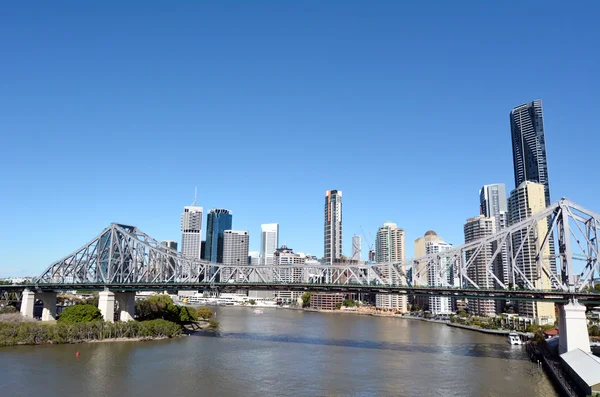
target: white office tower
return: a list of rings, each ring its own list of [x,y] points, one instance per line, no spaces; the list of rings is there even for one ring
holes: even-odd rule
[[[221,273],[221,282],[236,281],[241,281],[245,279],[242,272],[246,271],[242,268],[248,266],[249,246],[249,236],[248,231],[230,230],[225,230],[223,236],[223,265],[239,267],[236,269],[223,269]]]
[[[493,270],[492,259],[494,251],[494,245],[488,242],[483,248],[467,250],[465,254],[465,263],[470,263],[466,273],[468,277],[481,288],[490,289],[494,289],[494,281],[493,276],[489,273]],[[495,219],[479,215],[480,216],[468,219],[464,226],[465,244],[491,235],[496,232]],[[485,316],[492,316],[496,314],[496,306],[494,300],[488,299],[469,299],[469,307],[474,314]]]
[[[378,264],[391,263],[402,264],[402,269],[405,274],[405,235],[403,229],[398,228],[396,224],[391,222],[386,222],[379,229],[376,236],[376,261]],[[407,300],[405,295],[395,294],[376,294],[376,307],[380,309],[404,312],[406,312]],[[406,280],[400,280],[396,274],[384,269],[381,272],[385,282],[390,282],[395,285],[401,281],[405,284]]]
[[[428,276],[429,286],[434,287],[451,287],[453,282],[452,271],[449,258],[441,257],[440,261],[431,265],[428,270]],[[429,310],[434,314],[442,314],[451,313],[452,309],[452,306],[450,297],[429,297]],[[445,242],[440,239],[439,241],[426,242],[426,255],[435,254],[451,249],[452,245]]]
[[[495,223],[496,233],[508,226],[508,208],[505,185],[503,184],[484,185],[480,190],[480,214],[487,217],[491,217],[495,219]],[[494,264],[494,273],[498,279],[502,281],[505,285],[511,283],[508,261],[508,248],[505,242],[496,258]],[[498,285],[496,287],[500,288],[502,286]]]
[[[273,265],[273,256],[275,251],[279,245],[279,223],[272,223],[270,224],[261,224],[261,240],[260,263],[262,265]]]
[[[495,219],[495,224],[496,232],[499,232],[508,226],[508,207],[506,195],[506,189],[504,184],[491,184],[482,186],[479,192],[480,198],[480,214]],[[508,241],[503,242],[501,247],[498,247],[498,243],[494,243],[493,247],[494,253],[498,248],[500,249],[493,263],[493,271],[496,277],[506,286],[513,283],[512,277],[509,264]],[[507,301],[505,300],[496,300],[496,313],[502,313]],[[500,283],[495,282],[495,287],[499,289],[503,287]]]
[[[196,206],[196,201],[195,199],[193,205],[189,206],[185,206],[181,218],[181,227],[182,237],[181,252],[184,256],[201,259],[202,227],[203,207]]]
[[[354,235],[352,239],[352,260],[359,261],[361,260],[361,237],[356,235]]]

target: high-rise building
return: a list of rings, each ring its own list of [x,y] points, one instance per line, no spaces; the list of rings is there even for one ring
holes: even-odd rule
[[[325,195],[324,218],[324,258],[325,264],[332,265],[336,259],[340,259],[342,256],[342,191],[338,190],[328,190]]]
[[[442,257],[439,263],[438,262],[432,263],[428,270],[428,285],[432,287],[448,287],[453,286],[453,276],[449,258]],[[430,297],[428,309],[434,314],[450,313],[452,310],[452,306],[451,297]],[[445,242],[440,238],[439,240],[431,241],[426,243],[426,255],[435,254],[451,249],[452,245]]]
[[[295,283],[306,282],[303,278],[302,270],[300,269],[284,268],[287,266],[304,265],[306,261],[306,255],[298,253],[294,253],[292,248],[288,248],[287,246],[283,245],[274,252],[273,265],[283,267],[278,272],[283,282]]]
[[[479,193],[480,197],[480,214],[486,217],[490,217],[495,219],[495,231],[498,232],[508,226],[508,208],[505,185],[503,184],[492,184],[490,185],[485,185],[481,188]],[[506,245],[502,248],[495,261],[494,273],[505,285],[511,283],[508,262],[508,251]]]
[[[376,262],[376,250],[372,249],[370,249],[369,252],[369,259],[368,257],[369,262]]]
[[[379,229],[376,236],[376,263],[402,263],[402,269],[405,273],[405,234],[403,229],[398,228],[396,224],[391,222],[386,222]],[[395,294],[376,294],[376,307],[381,309],[405,312],[407,303],[405,295]],[[398,276],[385,269],[381,271],[382,276],[393,283],[397,283],[401,281]]]
[[[542,100],[535,100],[535,101],[523,104],[514,108],[510,114],[515,185],[517,187],[526,181],[544,184],[544,190],[545,206],[551,205],[547,165],[547,161],[543,118],[542,105]]]
[[[480,200],[480,214],[489,217],[495,217],[502,213],[507,213],[507,202],[506,189],[504,184],[491,184],[489,185],[485,185],[479,190]]]
[[[162,273],[167,279],[173,275],[175,267],[176,267],[174,258],[167,258],[169,265],[162,268]],[[173,251],[177,252],[178,248],[177,242],[172,240],[166,240],[161,242],[161,245]],[[161,266],[157,263],[153,263],[149,265],[153,270],[157,270]],[[190,270],[188,266],[186,266],[182,269],[185,271],[189,271]]]
[[[465,258],[465,263],[471,261],[471,263],[467,271],[467,276],[481,288],[494,288],[494,281],[493,276],[488,273],[488,263],[490,263],[494,252],[492,243],[487,243],[481,250],[473,249],[466,251]],[[495,219],[480,215],[476,217],[468,219],[464,226],[465,244],[491,235],[496,232]],[[473,299],[469,301],[469,306],[472,312],[478,315],[487,316],[492,316],[496,314],[496,305],[493,299]]]
[[[204,257],[205,260],[218,263],[223,263],[223,237],[225,230],[232,230],[232,214],[230,210],[224,209],[211,209],[207,216],[206,250]]]
[[[507,206],[506,189],[504,184],[491,184],[482,186],[479,192],[480,200],[480,214],[486,217],[494,218],[496,231],[497,233],[508,226],[508,213]],[[493,271],[496,277],[506,286],[511,284],[512,280],[510,279],[511,273],[509,267],[508,244],[504,242],[493,262]],[[496,312],[501,314],[506,303],[506,300],[496,300]],[[492,248],[495,253],[499,244],[494,243]],[[501,288],[501,285],[495,282],[495,288]]]
[[[413,258],[419,258],[427,255],[427,250],[426,248],[429,244],[437,242],[444,242],[437,234],[434,230],[428,230],[423,237],[417,238],[414,242],[414,249]],[[428,280],[428,272],[425,267],[426,267],[426,263],[418,263],[413,270],[412,276],[414,285],[416,286],[420,285],[423,286],[429,285]]]
[[[178,245],[176,241],[170,240],[165,240],[161,242],[161,245],[165,246],[170,249],[176,251],[177,251],[178,247]]]
[[[534,182],[544,185],[544,193],[545,205],[549,206],[551,202],[546,149],[542,104],[542,100],[535,100],[516,107],[511,111],[510,116],[513,156],[515,187],[519,186],[526,181]],[[550,262],[550,269],[556,274],[555,245],[554,237],[552,236],[549,241],[550,254],[552,258]],[[551,228],[552,218],[547,217],[548,228]]]
[[[359,261],[361,260],[361,237],[357,235],[354,235],[352,239],[352,260]]]
[[[551,266],[551,253],[549,243],[537,258],[537,253],[541,250],[544,239],[549,230],[546,219],[537,222],[537,227],[529,231],[525,230],[517,231],[512,233],[512,246],[517,252],[517,247],[522,247],[515,259],[515,265],[533,285],[537,289],[549,289],[553,287],[551,281],[543,269],[538,269],[538,259],[541,265],[548,271]],[[515,224],[545,209],[546,203],[545,185],[526,181],[512,191],[509,198],[509,225]],[[537,323],[542,324],[552,323],[555,319],[554,304],[550,302],[519,302],[518,306],[519,314],[523,316],[535,319]],[[525,287],[524,282],[517,276],[515,280],[516,285]]]
[[[279,223],[273,223],[269,224],[261,224],[261,240],[260,265],[273,265],[273,256],[275,251],[279,245]]]
[[[252,251],[250,252],[249,253],[248,260],[248,264],[252,266],[258,266],[260,263],[260,252],[258,251]]]
[[[196,198],[191,206],[185,206],[181,218],[181,226],[182,238],[181,251],[184,256],[198,259],[202,258],[201,246],[203,207],[196,206]]]
[[[235,266],[248,266],[249,246],[249,236],[247,231],[231,230],[225,230],[223,234],[223,258],[222,262],[224,265]],[[231,269],[223,269],[221,275],[221,282],[229,280],[232,274]]]

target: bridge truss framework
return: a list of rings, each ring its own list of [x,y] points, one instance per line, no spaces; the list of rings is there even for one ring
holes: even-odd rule
[[[187,257],[163,245],[135,227],[113,223],[91,241],[73,253],[51,264],[35,281],[36,288],[100,284],[108,287],[129,284],[159,285],[230,284],[256,283],[282,285],[298,283],[358,286],[404,287],[408,289],[423,286],[424,274],[439,274],[439,284],[428,286],[442,289],[507,290],[539,290],[560,292],[565,295],[581,293],[590,283],[598,269],[598,229],[600,225],[600,216],[567,200],[563,199],[542,211],[487,237],[438,253],[409,260],[405,263],[325,265],[261,266],[218,264]],[[549,256],[548,244],[554,235],[557,240],[558,253],[553,257]],[[480,285],[481,271],[494,285]],[[497,265],[499,256],[504,256],[504,268],[501,276]],[[577,274],[574,269],[575,260],[583,264],[581,273]],[[552,260],[557,262],[556,271],[549,265]]]

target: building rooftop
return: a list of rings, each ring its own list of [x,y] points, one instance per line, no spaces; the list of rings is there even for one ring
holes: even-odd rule
[[[428,230],[425,234],[425,236],[437,236],[437,233],[433,230]]]
[[[600,384],[600,358],[595,357],[591,353],[587,353],[580,349],[575,349],[561,355],[560,356],[569,367],[590,387],[596,385]]]
[[[559,332],[558,328],[554,328],[544,331],[544,334],[547,336],[556,336],[560,333]]]

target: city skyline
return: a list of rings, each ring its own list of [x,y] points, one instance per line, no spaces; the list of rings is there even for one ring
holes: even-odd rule
[[[25,7],[16,3],[6,7],[12,22],[0,27],[4,37],[18,37],[18,43],[5,42],[6,69],[0,130],[7,132],[0,163],[7,172],[1,213],[0,246],[6,254],[0,262],[0,275],[35,275],[111,222],[135,225],[160,240],[180,240],[179,216],[194,186],[198,186],[198,204],[205,208],[229,208],[236,212],[235,226],[257,237],[261,223],[277,221],[281,228],[280,241],[318,256],[323,256],[322,192],[335,187],[344,191],[344,247],[350,247],[352,234],[363,237],[363,260],[377,228],[390,218],[402,225],[410,242],[432,228],[456,247],[463,241],[462,224],[476,213],[477,191],[482,185],[499,182],[513,190],[511,134],[507,116],[515,106],[542,98],[548,167],[554,201],[562,196],[593,209],[599,188],[583,183],[590,166],[580,147],[600,147],[600,136],[593,133],[599,81],[594,77],[600,57],[594,50],[595,24],[583,22],[573,6],[545,7],[545,15],[528,19],[503,4],[480,8],[443,4],[433,16],[424,4],[345,4],[343,17],[332,4],[315,4],[312,13],[293,3],[272,7],[243,4],[235,12],[220,4],[209,8],[194,3],[177,8],[146,5],[147,18],[130,18],[140,11],[130,3],[122,6],[118,14],[131,22],[123,25],[106,12],[84,12],[90,5],[81,5],[81,18],[76,18],[62,6]],[[514,57],[523,36],[536,37],[536,45]],[[281,185],[298,187],[282,201]],[[269,166],[266,162],[255,153],[269,153]],[[259,239],[252,238],[252,250],[259,250]],[[34,211],[43,200],[43,217]],[[522,32],[516,36],[510,26],[520,26]],[[220,31],[217,41],[207,39]],[[404,54],[413,54],[409,63]]]

